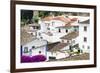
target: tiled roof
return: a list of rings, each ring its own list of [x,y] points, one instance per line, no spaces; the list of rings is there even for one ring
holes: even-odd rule
[[[75,26],[79,26],[77,25],[73,25],[71,24],[78,20],[78,18],[69,18],[62,16],[58,16],[52,17],[54,16],[49,16],[47,17],[46,17],[42,20],[46,21],[55,20],[59,20],[65,22],[65,26],[60,26],[56,28],[67,28]]]
[[[64,22],[67,23],[71,22],[70,18],[67,18],[63,16],[56,16],[58,17],[54,17],[53,20],[59,20]]]
[[[78,23],[83,24],[90,24],[90,19],[87,20],[79,22],[81,21],[78,22]]]
[[[58,16],[52,17],[54,16],[49,16],[44,18],[43,17],[43,21],[47,21],[54,20],[58,20],[62,21],[66,23],[69,23],[70,21],[70,23],[78,20],[76,19],[78,18],[71,18],[73,19],[62,16]]]
[[[76,38],[78,35],[79,37],[79,32],[78,31],[75,31],[71,32],[66,35],[60,38],[63,39],[70,40]]]
[[[59,43],[56,45],[51,49],[49,50],[52,51],[58,51],[69,45],[69,43]]]
[[[54,42],[56,43],[51,43],[47,44],[48,51],[49,51],[55,46],[61,42]]]
[[[24,45],[29,42],[33,40],[33,36],[31,34],[27,33],[25,29],[21,29],[21,45]]]
[[[49,16],[42,19],[44,21],[48,21],[52,20],[53,16]]]
[[[71,21],[77,21],[77,18],[72,18]]]

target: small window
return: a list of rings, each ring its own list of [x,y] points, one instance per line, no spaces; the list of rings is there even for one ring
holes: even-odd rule
[[[41,54],[41,51],[39,51],[39,54]]]
[[[70,43],[69,39],[68,41],[67,39],[67,43]]]
[[[85,36],[84,38],[84,42],[87,42],[87,38]]]
[[[75,28],[74,31],[78,31],[78,28]]]
[[[62,40],[62,43],[64,43],[64,40]]]
[[[39,31],[38,35],[41,36],[41,33]]]
[[[43,39],[43,37],[39,37],[42,39]]]
[[[66,30],[66,34],[68,32],[67,28]]]
[[[49,60],[55,60],[56,58],[57,57],[49,56]]]
[[[36,46],[32,46],[32,49],[36,48],[34,47]]]
[[[59,32],[61,32],[61,29],[59,29]]]
[[[47,28],[47,30],[50,30],[50,28]]]
[[[36,28],[37,29],[39,29],[38,25]]]
[[[30,34],[33,35],[33,33]]]
[[[24,53],[28,53],[28,47],[24,47]]]
[[[73,52],[72,46],[69,46],[70,53],[71,52]]]
[[[84,26],[84,31],[87,31],[87,26]]]
[[[90,49],[90,46],[86,47],[89,49]]]

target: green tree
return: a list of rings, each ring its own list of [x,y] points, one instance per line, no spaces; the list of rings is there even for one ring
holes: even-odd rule
[[[39,17],[37,16],[33,16],[33,21],[34,23],[38,23]]]

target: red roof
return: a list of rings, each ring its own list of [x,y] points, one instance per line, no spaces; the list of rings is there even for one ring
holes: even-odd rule
[[[72,25],[69,23],[72,23],[78,20],[76,19],[78,18],[71,18],[73,19],[62,16],[58,16],[52,17],[54,16],[49,16],[47,17],[46,17],[42,20],[44,21],[57,20],[59,20],[66,23],[66,27],[68,24],[68,26]]]
[[[53,16],[50,16],[43,18],[43,21],[48,21],[52,20]]]
[[[77,18],[72,18],[71,21],[77,21]]]
[[[59,20],[64,22],[67,23],[71,21],[70,18],[68,18],[61,16],[56,16],[58,17],[54,17],[53,20]]]

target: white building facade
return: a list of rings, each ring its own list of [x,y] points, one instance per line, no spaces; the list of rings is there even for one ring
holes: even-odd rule
[[[91,30],[90,32],[90,20],[89,19],[79,22],[79,41],[80,39],[79,43],[80,42],[79,44],[80,50],[81,48],[83,52],[88,53],[89,53],[90,47],[91,47],[90,44],[91,40],[90,39],[91,36],[90,35]]]
[[[46,56],[47,52],[46,50],[47,48],[47,41],[39,39],[35,39],[37,40],[34,40],[30,42],[29,42],[26,44],[22,46],[22,55],[29,56],[33,56],[41,54],[42,55]]]

